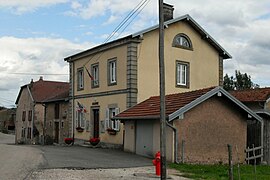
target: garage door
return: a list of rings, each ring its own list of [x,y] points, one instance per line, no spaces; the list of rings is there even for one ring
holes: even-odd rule
[[[136,154],[148,157],[153,157],[153,123],[150,121],[144,120],[143,122],[141,121],[137,121],[136,132]]]

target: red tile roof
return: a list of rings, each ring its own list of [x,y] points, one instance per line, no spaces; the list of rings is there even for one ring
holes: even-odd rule
[[[39,80],[39,81],[34,82],[29,84],[30,90],[32,94],[32,96],[35,102],[43,102],[47,100],[51,99],[55,97],[66,95],[68,95],[69,87],[69,83],[64,82],[48,81]]]
[[[258,88],[254,89],[242,90],[230,91],[231,94],[235,97],[242,102],[261,102],[266,101],[269,97],[270,99],[270,88],[268,87],[266,88]]]
[[[156,117],[160,116],[160,97],[158,96],[153,96],[146,100],[123,112],[116,116],[116,118],[123,118],[127,117],[132,118],[138,118],[143,117],[141,118],[150,117]],[[166,95],[166,115],[168,115],[176,111],[181,108],[200,97],[215,88],[216,87],[210,87],[212,88],[201,89],[199,90],[182,93],[173,94],[169,95]]]

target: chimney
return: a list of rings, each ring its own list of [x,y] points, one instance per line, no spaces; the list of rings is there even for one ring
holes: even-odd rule
[[[40,77],[39,81],[43,81],[43,76],[40,76]]]
[[[174,10],[173,5],[167,4],[168,3],[163,3],[163,8],[164,18],[164,22],[165,22],[169,20],[173,19],[173,12]]]

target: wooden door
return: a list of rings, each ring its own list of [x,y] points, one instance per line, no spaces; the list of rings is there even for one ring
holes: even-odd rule
[[[94,138],[98,138],[99,136],[99,109],[93,109],[94,124]]]
[[[55,143],[59,143],[59,122],[55,122],[55,132],[54,141]]]

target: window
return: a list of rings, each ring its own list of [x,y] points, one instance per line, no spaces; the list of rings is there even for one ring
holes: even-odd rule
[[[62,120],[61,124],[61,128],[64,128],[64,122]]]
[[[189,85],[189,63],[178,61],[176,63],[176,85],[180,87],[187,87],[188,89]]]
[[[76,127],[84,128],[85,126],[85,124],[84,113],[80,111],[76,111]]]
[[[120,121],[118,120],[112,120],[112,116],[113,117],[119,113],[119,108],[107,108],[106,111],[106,115],[105,128],[108,129],[113,129],[111,130],[119,131],[120,129]]]
[[[192,44],[188,36],[187,35],[180,33],[182,34],[177,34],[174,38],[173,43],[173,47],[177,47],[181,48],[188,49],[192,50]]]
[[[31,121],[32,119],[32,110],[29,110],[28,113],[28,121]]]
[[[92,83],[92,87],[98,87],[99,85],[99,65],[97,64],[93,64],[91,70],[92,68],[92,74],[93,78]]]
[[[21,136],[21,138],[24,138],[25,136],[25,128],[22,127]]]
[[[54,109],[54,113],[55,111],[54,116],[55,114],[55,119],[59,119],[59,113],[60,115],[59,110],[59,103],[56,103]]]
[[[26,111],[23,111],[22,116],[22,121],[25,121],[26,117]]]
[[[79,68],[77,72],[78,80],[77,85],[78,83],[78,90],[83,90],[84,86],[84,75],[83,71],[84,73],[83,68]]]
[[[115,85],[117,81],[116,76],[116,70],[117,66],[116,61],[114,58],[113,60],[109,60],[108,63],[108,82],[109,80],[108,84],[111,85]]]
[[[29,126],[28,128],[27,131],[28,129],[27,134],[27,138],[30,139],[31,139],[31,128]]]

